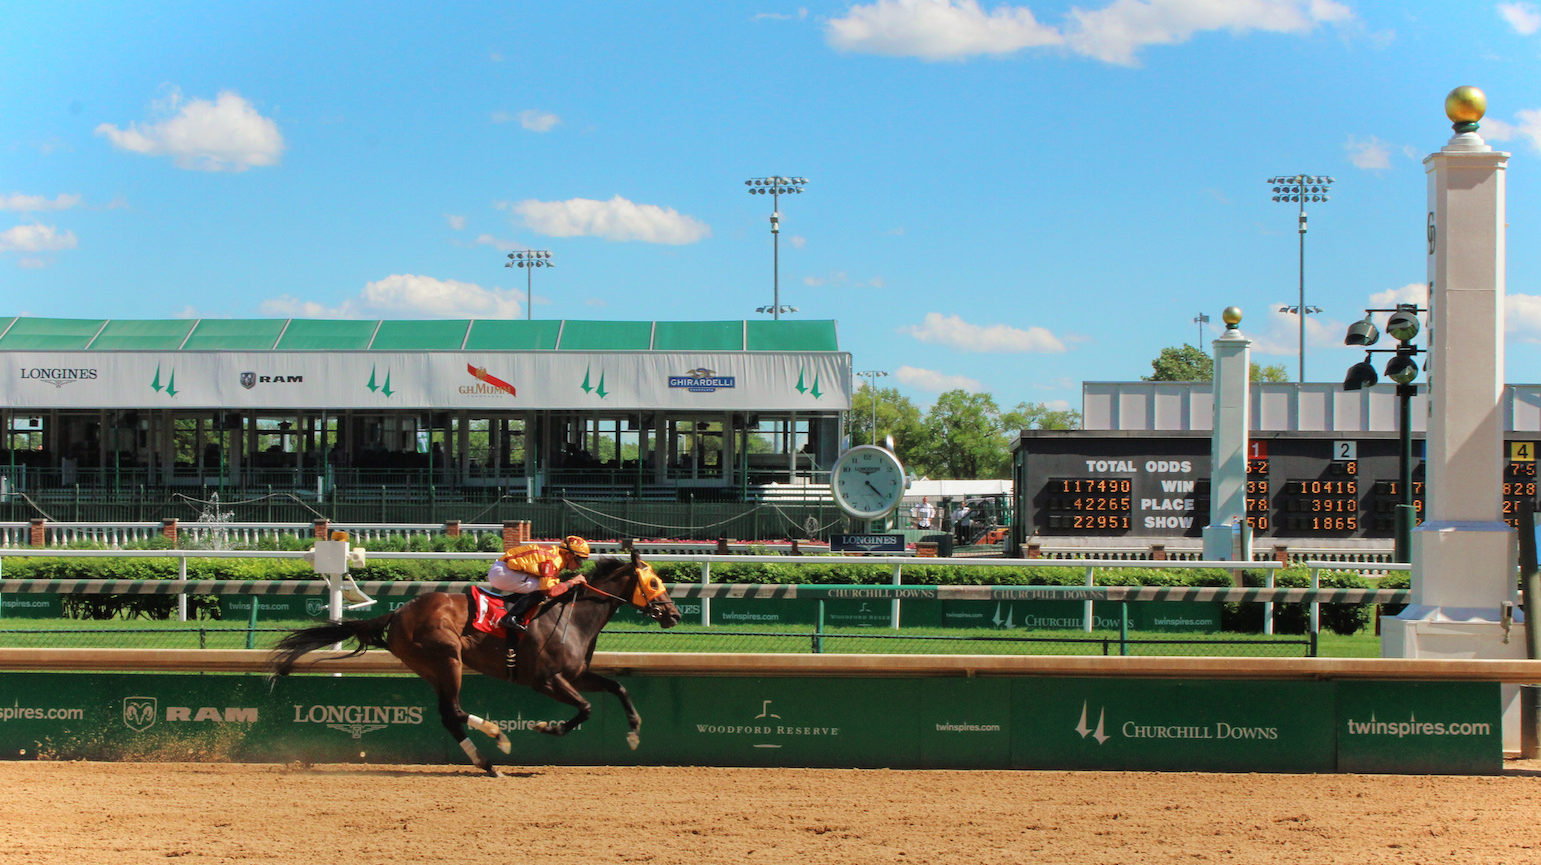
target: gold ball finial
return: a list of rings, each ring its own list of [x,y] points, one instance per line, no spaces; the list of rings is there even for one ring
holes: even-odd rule
[[[1445,109],[1447,116],[1452,122],[1458,132],[1476,131],[1477,124],[1485,115],[1487,104],[1486,97],[1482,90],[1474,86],[1467,85],[1455,88],[1446,96]]]
[[[1243,316],[1242,310],[1236,306],[1229,306],[1224,309],[1222,313],[1222,319],[1226,324],[1228,329],[1233,329],[1237,328]]]

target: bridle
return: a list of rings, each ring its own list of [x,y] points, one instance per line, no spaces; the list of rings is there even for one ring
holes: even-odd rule
[[[629,605],[641,610],[647,610],[654,600],[666,596],[662,581],[655,573],[650,565],[640,563],[632,567],[632,577],[630,581],[632,592],[629,599],[596,587],[587,582],[580,585],[581,589],[612,600],[624,605]]]

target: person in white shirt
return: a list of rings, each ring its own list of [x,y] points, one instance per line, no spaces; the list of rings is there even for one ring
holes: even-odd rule
[[[912,507],[911,514],[913,525],[918,529],[930,529],[936,513],[936,509],[929,501],[927,497],[923,496],[921,502]]]

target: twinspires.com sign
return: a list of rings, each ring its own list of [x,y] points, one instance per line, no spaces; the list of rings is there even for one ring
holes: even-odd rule
[[[594,717],[577,733],[558,739],[533,732],[537,722],[568,719],[572,710],[539,695],[480,677],[467,678],[462,701],[467,710],[492,719],[516,741],[512,759],[483,742],[485,755],[530,765],[587,763],[807,767],[973,768],[1434,773],[1495,773],[1502,769],[1499,686],[1495,683],[1449,683],[990,677],[964,678],[734,677],[622,676],[646,721],[640,749],[628,749],[624,715],[613,698],[594,699]],[[271,687],[259,675],[0,673],[0,757],[12,759],[203,759],[262,762],[466,763],[465,755],[440,725],[429,687],[408,677],[294,676]]]

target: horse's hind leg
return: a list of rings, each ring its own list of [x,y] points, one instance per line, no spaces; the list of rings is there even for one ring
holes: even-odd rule
[[[591,704],[559,673],[545,680],[532,683],[532,688],[560,702],[576,707],[579,711],[571,720],[556,724],[542,722],[534,725],[533,730],[562,737],[577,729],[591,716],[592,710]]]
[[[581,691],[593,691],[602,690],[615,695],[622,705],[627,718],[629,729],[627,741],[631,749],[635,750],[640,744],[640,717],[626,689],[617,681],[586,671],[576,680],[576,687]]]
[[[487,727],[496,727],[483,719],[470,715],[463,710],[459,702],[462,676],[462,667],[458,657],[448,656],[428,661],[419,661],[408,665],[431,684],[438,698],[438,709],[441,722],[476,767],[489,775],[496,777],[500,773],[487,758],[481,754],[469,738],[467,723],[492,736]]]

